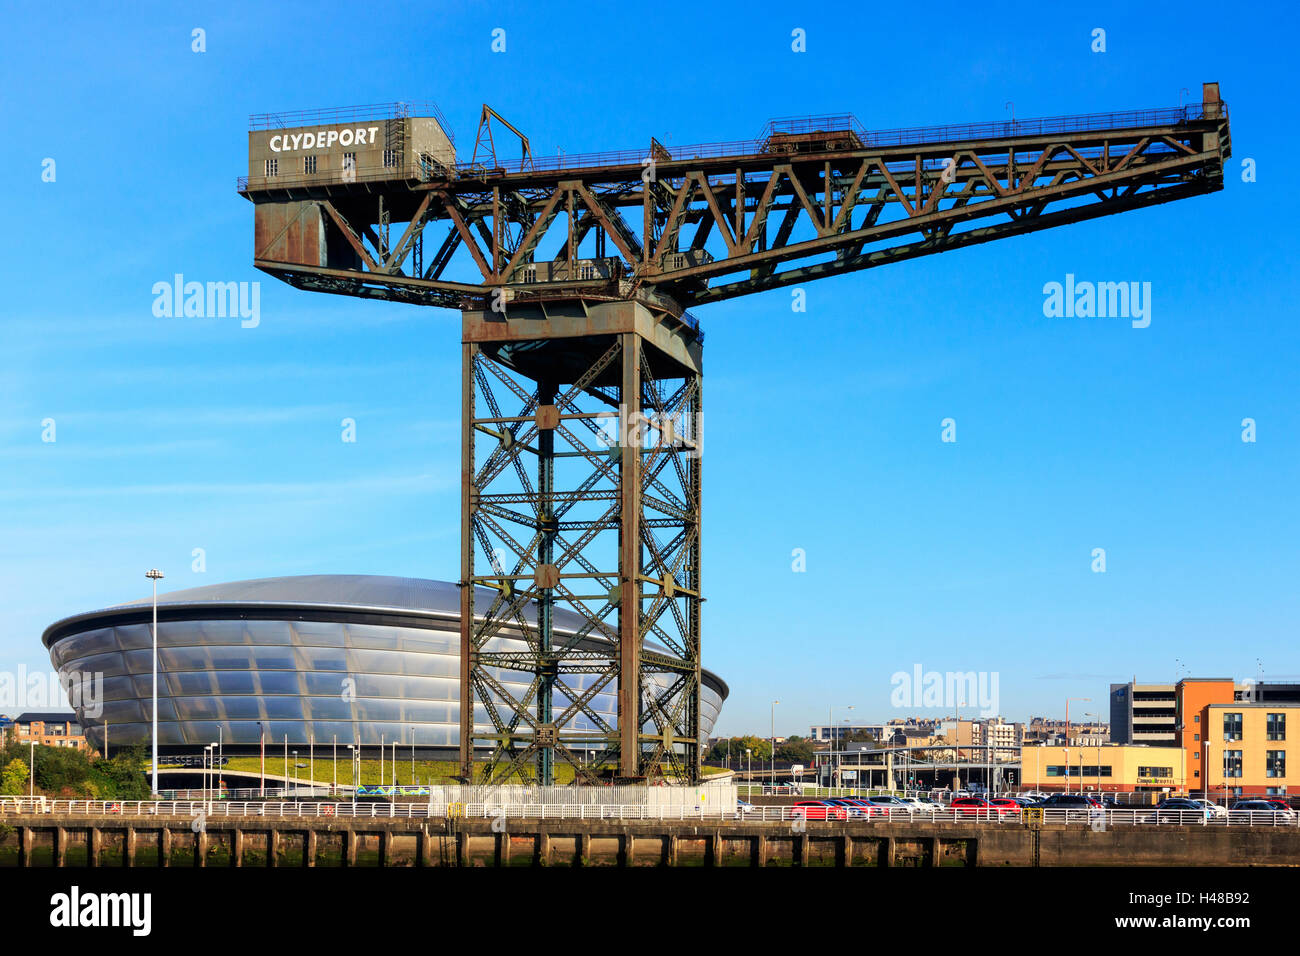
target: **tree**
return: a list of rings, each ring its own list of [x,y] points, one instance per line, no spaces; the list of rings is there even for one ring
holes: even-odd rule
[[[814,748],[810,742],[799,738],[792,737],[778,747],[776,752],[777,760],[793,763],[811,763],[814,756]]]
[[[36,761],[36,776],[35,780],[37,788],[49,794],[57,794],[68,788],[84,790],[90,768],[89,758],[85,752],[75,748],[67,748],[43,746],[38,748],[39,752]]]
[[[744,736],[724,739],[715,744],[706,757],[709,762],[723,763],[727,758],[729,743],[732,766],[738,768],[744,768],[746,759],[745,749],[752,749],[752,759],[755,764],[771,759],[771,741],[752,736]]]
[[[146,758],[144,746],[137,746],[120,752],[111,759],[100,759],[90,766],[89,788],[101,799],[144,800],[150,797],[150,785],[145,772]]]
[[[24,793],[29,773],[29,769],[26,763],[20,759],[15,757],[6,764],[0,778],[0,795],[20,795]]]

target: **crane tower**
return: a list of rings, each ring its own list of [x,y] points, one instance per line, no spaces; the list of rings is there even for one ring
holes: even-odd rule
[[[484,105],[471,158],[465,162],[435,105],[414,103],[252,116],[249,135],[249,170],[238,191],[255,205],[255,267],[300,289],[458,309],[462,316],[460,763],[464,780],[554,782],[557,761],[566,761],[580,779],[700,779],[702,380],[703,331],[689,309],[713,302],[1221,190],[1230,144],[1228,116],[1216,83],[1206,83],[1200,103],[1171,108],[883,131],[867,129],[850,115],[773,120],[749,141],[600,153],[536,158],[525,135]],[[617,714],[596,711],[595,695],[617,688]]]

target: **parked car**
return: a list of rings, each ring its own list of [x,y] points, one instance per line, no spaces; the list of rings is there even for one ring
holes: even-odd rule
[[[844,798],[827,798],[824,802],[832,806],[843,808],[846,812],[849,819],[861,819],[875,815],[874,808],[865,801],[854,798]]]
[[[1046,809],[1073,809],[1078,810],[1103,809],[1102,805],[1094,796],[1087,794],[1066,794],[1056,793],[1048,796],[1036,802],[1035,807]]]
[[[1219,820],[1228,820],[1228,810],[1224,807],[1213,802],[1207,799],[1199,798],[1193,798],[1193,801],[1208,811],[1210,819]]]
[[[992,806],[999,808],[1010,813],[1020,813],[1023,807],[1017,800],[1009,797],[990,797],[987,802]]]
[[[1294,822],[1296,818],[1296,812],[1290,809],[1280,809],[1271,801],[1260,799],[1250,799],[1236,801],[1229,810],[1229,818],[1234,822],[1287,823]]]
[[[977,814],[981,816],[1001,818],[1011,813],[1019,813],[1021,809],[1017,806],[1012,809],[994,804],[987,798],[980,796],[955,797],[950,806],[957,814]]]
[[[808,820],[834,820],[843,821],[848,819],[848,811],[843,807],[819,800],[820,801],[803,801],[795,804],[792,808],[791,813],[793,818]]]
[[[914,806],[904,799],[893,795],[875,795],[867,798],[868,802],[877,807],[881,807],[901,809],[908,809]]]
[[[1212,818],[1212,813],[1199,801],[1191,798],[1177,797],[1169,797],[1158,803],[1154,809],[1159,822],[1193,822],[1206,820]],[[1143,819],[1150,819],[1149,815]]]
[[[874,795],[866,798],[865,802],[872,808],[873,815],[888,818],[893,812],[905,816],[917,808],[905,800],[891,795]]]

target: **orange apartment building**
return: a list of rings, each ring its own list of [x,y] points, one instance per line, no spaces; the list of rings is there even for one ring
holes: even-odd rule
[[[1185,758],[1187,791],[1206,795],[1217,802],[1231,802],[1235,799],[1300,793],[1300,765],[1289,760],[1289,745],[1300,733],[1300,702],[1291,700],[1255,701],[1249,685],[1239,685],[1231,679],[1186,679],[1176,684],[1176,737]]]

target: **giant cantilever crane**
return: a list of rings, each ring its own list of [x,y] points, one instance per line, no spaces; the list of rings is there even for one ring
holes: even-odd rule
[[[701,441],[702,335],[689,307],[1221,190],[1230,144],[1227,110],[1214,83],[1204,85],[1201,103],[1176,108],[875,132],[846,115],[770,122],[755,141],[617,153],[536,159],[521,134],[485,106],[473,159],[461,163],[435,107],[396,106],[252,117],[249,172],[239,190],[256,205],[255,266],[299,288],[460,309],[463,320],[460,756],[463,779],[553,781],[557,758],[590,780],[607,765],[624,781],[661,776],[694,782],[700,775]],[[519,159],[498,158],[493,119],[521,141]],[[617,687],[617,714],[600,713],[592,704],[610,686]]]

